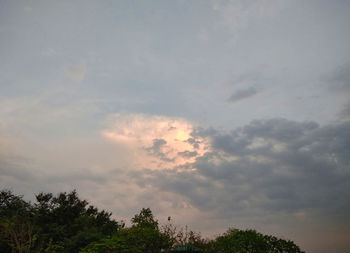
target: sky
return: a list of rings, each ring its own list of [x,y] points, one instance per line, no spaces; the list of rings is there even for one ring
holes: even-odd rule
[[[161,223],[165,223],[168,216],[179,226],[187,225],[192,229],[212,237],[232,227],[243,229],[253,228],[261,232],[292,240],[307,252],[347,252],[350,244],[350,1],[340,0],[295,1],[279,0],[186,0],[138,1],[134,0],[104,1],[20,1],[0,0],[0,186],[30,199],[39,192],[55,193],[77,189],[79,196],[94,205],[112,212],[116,219],[128,220],[143,207],[150,207]]]

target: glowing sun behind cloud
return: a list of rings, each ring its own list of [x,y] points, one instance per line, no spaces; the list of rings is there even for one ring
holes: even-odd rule
[[[182,167],[194,162],[197,158],[203,155],[208,149],[208,144],[206,140],[200,137],[196,137],[192,135],[194,129],[194,125],[182,118],[173,118],[162,116],[152,116],[141,114],[134,114],[128,115],[118,114],[110,117],[108,121],[110,127],[101,133],[104,137],[123,146],[129,150],[131,156],[135,163],[135,169],[149,168],[150,169],[170,169]]]

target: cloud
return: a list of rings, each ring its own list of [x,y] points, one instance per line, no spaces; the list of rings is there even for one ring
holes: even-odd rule
[[[247,98],[253,96],[257,93],[257,91],[254,87],[250,87],[246,89],[242,89],[238,90],[232,94],[228,100],[229,102],[233,102],[233,103]]]
[[[234,87],[235,90],[228,99],[228,102],[234,103],[245,99],[253,96],[257,94],[262,90],[264,86],[267,86],[267,84],[271,84],[271,78],[267,77],[266,72],[264,75],[264,71],[267,66],[260,65],[255,68],[245,72],[241,73],[235,73],[226,83],[229,88]]]
[[[87,67],[86,62],[81,62],[81,63],[74,65],[70,66],[67,70],[66,68],[66,74],[74,81],[79,83],[83,81],[87,72]]]
[[[153,141],[153,145],[150,147],[145,149],[150,152],[148,153],[151,155],[153,155],[158,157],[162,160],[167,162],[171,162],[174,161],[174,158],[171,159],[167,157],[167,153],[162,150],[166,149],[166,144],[167,142],[163,139],[154,139]]]
[[[129,115],[118,114],[110,117],[108,121],[109,127],[101,133],[106,138],[121,145],[138,154],[138,158],[134,158],[140,162],[135,166],[140,169],[145,168],[160,169],[171,168],[195,161],[196,157],[203,155],[207,150],[207,141],[200,137],[193,137],[192,133],[195,127],[187,120],[180,118],[174,118],[163,116],[156,116],[141,114],[133,114]]]
[[[178,152],[178,155],[186,157],[197,157],[198,155],[199,154],[195,151],[191,151],[193,152],[187,150],[186,151],[180,152]]]
[[[174,193],[185,197],[194,207],[204,211],[215,211],[217,216],[231,219],[239,217],[261,217],[260,222],[267,219],[271,215],[276,217],[286,213],[292,220],[315,215],[329,218],[339,222],[343,219],[348,219],[350,211],[349,193],[350,181],[350,123],[344,123],[336,125],[321,126],[312,122],[297,122],[280,119],[272,119],[261,121],[254,121],[248,125],[228,133],[217,131],[210,134],[202,135],[201,138],[210,138],[211,149],[206,154],[196,157],[196,161],[189,165],[196,170],[161,170],[157,171],[147,170],[142,171],[135,180],[157,187],[161,191]]]

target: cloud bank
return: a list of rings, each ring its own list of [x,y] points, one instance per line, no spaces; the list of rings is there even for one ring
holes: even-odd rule
[[[191,203],[201,209],[220,207],[217,211],[224,216],[246,215],[247,211],[256,215],[261,212],[286,212],[292,215],[320,213],[335,216],[347,215],[350,210],[349,195],[347,190],[350,185],[350,173],[349,169],[350,155],[349,147],[350,139],[350,123],[345,123],[333,126],[320,126],[312,122],[299,123],[281,119],[273,119],[262,121],[255,121],[244,127],[225,134],[215,130],[213,133],[201,132],[197,134],[203,138],[210,138],[212,150],[197,158],[191,165],[196,172],[152,171],[145,172],[152,175],[152,185],[158,185],[162,191],[171,191],[187,196]],[[184,181],[186,182],[186,190],[183,186]]]

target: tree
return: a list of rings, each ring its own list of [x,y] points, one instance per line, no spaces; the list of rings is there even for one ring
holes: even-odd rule
[[[36,196],[37,202],[34,204],[24,201],[22,197],[14,195],[11,191],[2,190],[0,194],[0,251],[5,253],[14,252],[77,252],[93,241],[97,241],[103,238],[110,237],[118,230],[118,223],[111,218],[111,213],[100,211],[96,208],[88,204],[87,200],[81,200],[75,191],[68,193],[63,192],[54,197],[51,193],[41,193]]]
[[[158,221],[154,220],[153,214],[150,208],[142,208],[142,209],[139,214],[136,214],[131,220],[133,227],[144,228],[149,228],[157,230],[159,230],[158,225]]]
[[[143,208],[140,213],[135,215],[132,219],[132,228],[120,231],[125,233],[127,240],[131,243],[133,243],[139,247],[143,252],[148,253],[154,253],[159,252],[163,249],[167,249],[171,247],[170,238],[159,230],[158,221],[154,219],[152,211],[148,208]]]
[[[180,246],[179,250],[201,249],[204,253],[224,253],[228,252],[241,253],[301,253],[300,248],[291,241],[277,238],[273,236],[261,234],[254,230],[246,230],[230,229],[225,233],[212,240],[203,239],[200,234],[190,230],[186,227],[179,229],[169,222],[172,218],[168,218],[169,223],[160,228],[158,222],[149,208],[144,208],[130,220],[132,224],[129,228],[119,224],[111,218],[111,213],[104,211],[100,211],[85,200],[80,199],[76,191],[60,193],[54,197],[51,193],[41,193],[36,196],[36,202],[32,203],[24,200],[22,196],[18,196],[7,190],[1,190],[0,195],[0,253],[26,253],[30,252],[63,253],[69,252],[78,253],[151,253],[168,252],[175,247]]]
[[[229,229],[227,232],[220,236],[218,236],[215,240],[208,244],[206,252],[211,252],[224,253],[228,252],[245,253],[263,253],[267,252],[272,253],[301,253],[300,248],[291,241],[287,241],[271,236],[265,236],[259,233],[254,230],[247,230]]]
[[[158,221],[154,219],[152,212],[149,208],[144,208],[131,219],[132,225],[130,228],[124,228],[120,229],[114,234],[112,238],[106,238],[90,244],[81,251],[81,253],[100,252],[110,252],[117,253],[121,252],[125,253],[129,252],[136,253],[156,253],[170,249],[171,245],[170,238],[159,230]]]
[[[77,252],[90,243],[111,235],[118,230],[118,223],[110,218],[112,213],[101,211],[90,205],[89,206],[87,200],[80,200],[75,190],[69,193],[64,192],[59,194],[55,197],[51,194],[40,193],[36,196],[37,202],[35,205],[36,215],[36,220],[41,229],[41,238],[44,238],[42,248],[49,248],[58,252]]]
[[[174,225],[169,222],[169,223],[163,226],[162,229],[162,233],[166,235],[170,240],[170,241],[172,248],[181,246],[186,245],[194,246],[194,247],[202,249],[206,247],[204,246],[208,243],[206,239],[202,238],[201,234],[191,230],[189,230],[187,226],[178,228],[178,227]]]
[[[118,233],[110,238],[105,238],[98,240],[100,241],[95,241],[91,243],[81,250],[80,253],[142,253],[142,250],[136,245],[129,243],[126,238],[122,236]]]
[[[300,249],[293,241],[280,239],[276,237],[268,235],[265,235],[264,238],[268,246],[269,252],[276,253],[287,253],[302,252]]]
[[[23,200],[22,196],[18,196],[14,195],[11,191],[5,190],[0,191],[0,232],[1,237],[0,240],[0,252],[6,252],[15,251],[21,253],[25,253],[29,252],[34,248],[37,238],[38,229],[35,224],[33,219],[34,215],[33,209],[31,205],[27,202]]]

